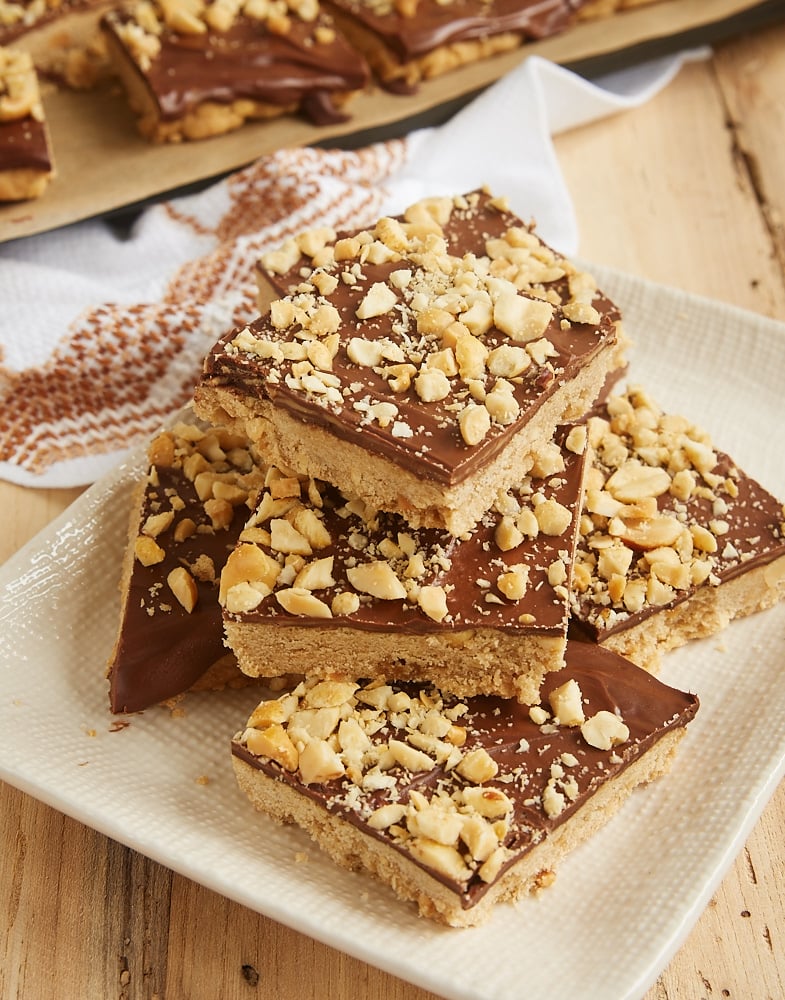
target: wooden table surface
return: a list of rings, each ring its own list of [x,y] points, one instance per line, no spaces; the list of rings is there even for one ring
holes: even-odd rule
[[[195,884],[8,786],[0,786],[0,1000],[154,998],[165,1000],[229,1000],[264,996],[265,1000],[426,1000],[432,995],[307,938]],[[780,319],[785,318],[785,34],[784,26],[722,43],[710,60],[688,66],[661,94],[640,109],[558,136],[555,145],[579,219],[583,257]],[[785,880],[785,785],[781,784],[704,914],[644,1000],[765,1000],[785,997],[785,906],[780,888]],[[0,534],[0,562],[4,560],[76,497],[78,491],[27,490],[0,483],[3,530]]]

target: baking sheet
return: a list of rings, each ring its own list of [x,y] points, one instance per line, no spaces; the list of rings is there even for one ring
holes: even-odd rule
[[[44,99],[58,175],[42,198],[24,203],[0,205],[0,242],[49,230],[93,216],[102,215],[239,168],[278,148],[323,143],[354,146],[371,140],[401,134],[414,127],[446,120],[460,105],[532,54],[594,73],[712,39],[760,21],[785,17],[781,2],[756,3],[749,0],[660,0],[652,4],[633,8],[605,19],[578,24],[560,35],[528,44],[520,49],[426,82],[415,95],[396,96],[375,88],[359,96],[351,105],[351,121],[321,128],[295,118],[248,124],[238,131],[202,142],[151,146],[137,133],[132,115],[118,86],[110,86],[91,92],[74,92],[45,87]],[[85,33],[84,18],[75,18],[77,33]],[[55,26],[58,35],[68,30],[68,20]],[[35,39],[24,43],[34,48]]]
[[[104,666],[113,642],[118,606],[116,584],[126,533],[128,491],[144,460],[139,453],[89,490],[0,570],[0,777],[64,812],[224,895],[406,980],[454,1000],[520,1000],[522,983],[528,1000],[635,1000],[645,992],[690,931],[785,771],[785,684],[781,675],[785,605],[732,624],[722,634],[667,655],[661,676],[666,682],[698,692],[702,704],[668,776],[636,792],[610,824],[563,862],[554,886],[537,899],[498,907],[488,926],[460,932],[426,923],[382,886],[333,866],[297,829],[283,828],[254,813],[233,782],[228,742],[257,700],[253,690],[187,696],[180,717],[158,707],[131,718],[119,732],[109,711]],[[633,341],[630,378],[645,385],[665,408],[700,422],[724,450],[780,497],[785,496],[785,474],[779,441],[770,431],[781,419],[781,373],[785,367],[785,326],[765,318],[594,267],[602,286],[620,303]]]

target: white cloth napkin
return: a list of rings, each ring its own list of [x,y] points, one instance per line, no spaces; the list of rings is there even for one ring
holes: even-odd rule
[[[129,233],[119,233],[109,220],[95,220],[0,246],[0,477],[24,485],[47,487],[82,485],[95,480],[190,399],[205,353],[225,330],[255,317],[253,265],[257,256],[302,229],[324,222],[337,228],[371,224],[380,214],[395,214],[423,196],[461,193],[484,185],[508,198],[512,208],[525,220],[535,219],[541,237],[567,255],[577,251],[578,235],[570,198],[560,172],[551,138],[556,132],[640,105],[665,85],[686,61],[706,57],[705,48],[663,59],[593,82],[533,55],[443,125],[354,151],[281,149],[195,195],[179,197],[144,210]]]

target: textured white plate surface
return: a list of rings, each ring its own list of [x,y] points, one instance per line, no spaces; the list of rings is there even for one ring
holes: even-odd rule
[[[733,625],[721,635],[668,656],[661,677],[676,686],[697,691],[703,704],[669,776],[637,792],[607,827],[563,863],[555,886],[536,900],[499,907],[487,927],[459,932],[421,921],[383,887],[332,866],[300,831],[280,828],[253,812],[232,778],[228,741],[256,702],[252,690],[187,697],[183,718],[158,708],[130,718],[130,726],[116,731],[109,710],[103,667],[113,642],[118,607],[117,580],[126,527],[128,490],[136,468],[132,461],[96,485],[0,570],[0,777],[83,822],[233,899],[446,998],[514,1000],[617,1000],[640,997],[688,934],[785,771],[785,685],[782,668],[785,605]],[[684,413],[709,430],[716,444],[777,495],[785,498],[785,472],[779,431],[785,414],[780,394],[785,370],[785,325],[595,268],[622,308],[634,342],[630,379],[646,385],[667,410]]]

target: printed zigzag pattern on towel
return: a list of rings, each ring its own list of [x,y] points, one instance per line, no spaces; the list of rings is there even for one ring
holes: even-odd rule
[[[302,149],[282,150],[225,179],[231,207],[210,226],[199,215],[199,197],[187,200],[187,209],[172,201],[163,207],[170,219],[203,238],[208,234],[215,240],[212,251],[176,269],[160,302],[135,305],[97,305],[71,322],[43,365],[15,371],[0,365],[0,459],[39,474],[58,462],[76,457],[112,453],[147,439],[168,416],[190,401],[204,355],[223,332],[256,316],[254,266],[257,256],[305,228],[327,224],[337,229],[370,223],[378,215],[384,194],[384,182],[407,159],[407,141],[394,140],[351,152]]]

